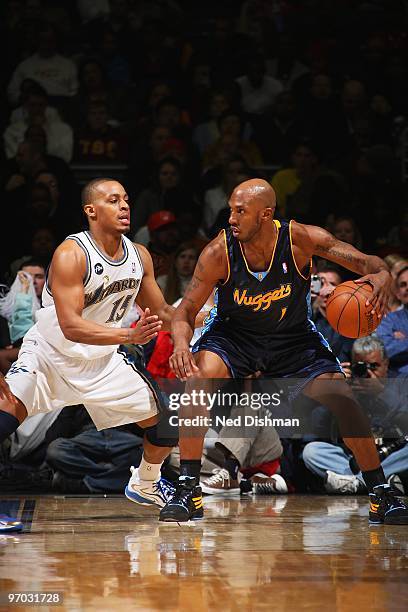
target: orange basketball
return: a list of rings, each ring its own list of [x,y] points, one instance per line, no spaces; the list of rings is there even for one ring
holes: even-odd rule
[[[358,284],[353,281],[346,281],[336,287],[328,298],[326,306],[326,314],[329,324],[341,335],[351,338],[358,338],[367,336],[374,332],[381,320],[376,314],[371,314],[372,305],[366,306],[366,301],[370,296],[372,292],[372,286],[368,283]]]

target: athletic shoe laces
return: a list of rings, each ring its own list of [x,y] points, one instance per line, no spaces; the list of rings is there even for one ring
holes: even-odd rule
[[[218,484],[223,484],[225,480],[227,480],[229,484],[230,480],[230,477],[229,472],[225,469],[222,469],[218,470],[214,470],[213,476],[209,477],[206,481],[206,485],[213,486],[217,485]]]

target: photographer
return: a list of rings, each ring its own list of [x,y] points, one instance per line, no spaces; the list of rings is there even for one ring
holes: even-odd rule
[[[390,377],[388,367],[389,361],[385,353],[384,345],[380,339],[374,336],[354,340],[352,351],[352,361],[342,364],[344,371],[360,401],[369,414],[385,474],[389,483],[399,488],[402,493],[408,490],[408,447],[406,435],[408,431],[405,425],[408,414],[408,409],[406,388],[407,380],[405,376]],[[303,451],[303,460],[308,469],[325,480],[326,492],[339,494],[364,492],[364,486],[361,473],[354,474],[354,459],[343,443],[315,441],[306,445]]]

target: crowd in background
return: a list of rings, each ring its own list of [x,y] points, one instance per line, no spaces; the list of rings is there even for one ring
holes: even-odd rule
[[[0,260],[0,278],[8,306],[0,306],[0,367],[3,374],[11,367],[24,333],[35,320],[46,269],[55,248],[68,234],[86,228],[80,202],[81,185],[93,178],[104,175],[121,181],[128,191],[131,204],[131,239],[147,246],[152,256],[156,277],[168,303],[176,303],[182,297],[200,251],[228,222],[228,199],[236,184],[255,176],[270,181],[277,194],[277,217],[320,225],[359,249],[384,257],[395,279],[389,313],[377,332],[384,346],[375,348],[395,376],[408,371],[408,217],[407,194],[408,168],[408,2],[404,0],[233,0],[198,2],[179,0],[7,0],[1,5],[2,56],[5,66],[0,97],[2,141],[0,182],[3,232],[11,238]],[[330,290],[349,276],[346,271],[316,260],[314,272],[320,277],[321,288],[314,298],[314,320],[344,365],[352,362],[353,343],[335,334],[325,320],[325,301]],[[164,332],[159,341],[136,356],[155,377],[172,376],[167,364],[172,342]],[[72,463],[79,454],[65,443],[57,449],[59,427],[47,421],[41,443],[44,452],[45,438],[62,489],[63,457]],[[96,448],[98,436],[122,436],[125,466],[129,464],[129,437],[141,432],[120,431],[96,432],[79,406],[77,425],[67,437],[80,434]],[[99,458],[83,465],[88,491],[98,491]],[[108,486],[113,473],[103,474],[101,489]],[[72,476],[84,486],[80,468]],[[308,465],[317,464],[309,446]],[[10,452],[22,456],[21,444]],[[287,480],[297,481],[289,467]],[[27,457],[39,448],[25,448]],[[45,455],[40,453],[37,465],[42,465]]]

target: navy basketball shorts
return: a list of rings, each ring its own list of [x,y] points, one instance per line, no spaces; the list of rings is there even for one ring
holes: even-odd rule
[[[252,376],[258,371],[262,377],[277,379],[288,378],[298,379],[295,384],[299,393],[309,381],[324,373],[343,373],[340,363],[322,336],[317,332],[311,332],[305,337],[299,338],[299,343],[288,350],[275,350],[276,337],[271,338],[246,334],[241,330],[237,332],[221,322],[217,322],[199,338],[192,348],[192,352],[207,351],[217,354],[228,367],[233,378],[244,378]]]

